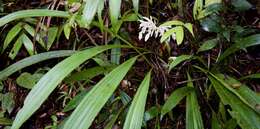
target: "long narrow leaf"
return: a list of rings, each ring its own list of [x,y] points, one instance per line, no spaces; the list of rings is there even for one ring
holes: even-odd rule
[[[102,2],[102,0],[86,0],[85,6],[83,11],[83,15],[82,18],[84,22],[85,20],[86,24],[85,26],[89,26],[93,19],[95,15],[100,4],[104,4],[100,2]]]
[[[17,19],[31,17],[39,17],[44,16],[61,17],[68,18],[70,16],[68,12],[62,11],[51,10],[45,9],[27,9],[29,10],[24,10],[15,12],[7,15],[1,18],[0,19],[0,27],[1,27],[6,24]]]
[[[74,54],[70,57],[64,60],[51,69],[50,71],[43,76],[33,88],[27,96],[24,102],[24,105],[17,115],[11,129],[19,129],[22,124],[36,111],[47,98],[51,93],[64,78],[71,72],[81,64],[87,60],[100,53],[106,50],[113,48],[120,47],[120,46],[111,45],[109,46],[100,46],[81,51]]]
[[[123,129],[141,129],[144,113],[145,110],[146,100],[149,88],[150,81],[151,75],[151,70],[145,77],[141,84],[140,85],[136,94],[134,97],[133,101],[130,107],[125,121]]]
[[[110,18],[113,26],[115,26],[117,22],[120,15],[121,7],[121,0],[109,0],[109,6]]]
[[[92,121],[94,120],[98,113],[102,108],[113,93],[122,80],[136,60],[137,58],[138,57],[133,57],[116,68],[100,81],[94,86],[84,98],[75,110],[71,115],[67,121],[64,126],[64,129],[88,129],[91,125]]]
[[[15,25],[8,33],[5,39],[3,48],[2,52],[6,49],[13,39],[18,35],[22,28],[21,24],[22,25],[23,24],[19,23]]]
[[[187,96],[186,107],[186,129],[204,129],[202,118],[201,116],[200,109],[197,98],[196,92],[192,92],[191,94]],[[193,87],[193,83],[191,82],[191,78],[189,74],[188,75],[188,81],[189,81],[187,85],[187,87]]]
[[[46,60],[55,58],[64,57],[72,55],[76,51],[68,50],[57,50],[59,51],[54,51],[42,53],[29,57],[26,58],[19,61],[14,64],[13,64],[1,71],[0,72],[0,80],[3,80],[14,73],[26,67]]]
[[[139,7],[139,0],[132,0],[132,1],[134,8],[135,12],[138,13]]]
[[[161,116],[163,116],[167,113],[171,111],[182,99],[193,91],[194,91],[194,88],[190,87],[181,87],[183,88],[179,88],[172,92],[170,96],[166,101],[161,110]]]

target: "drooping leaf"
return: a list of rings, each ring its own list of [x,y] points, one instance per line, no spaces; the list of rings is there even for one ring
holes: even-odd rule
[[[169,71],[170,71],[176,66],[182,62],[186,60],[188,60],[192,58],[192,55],[183,55],[176,57],[176,58],[171,60],[169,64]]]
[[[197,98],[196,92],[192,92],[191,94],[187,96],[186,103],[186,129],[204,129],[204,127],[201,115],[200,108]],[[187,87],[194,87],[192,81],[191,83],[191,78],[189,74],[187,75],[188,77],[188,81],[189,81],[187,85]]]
[[[184,26],[192,35],[193,36],[194,36],[193,27],[191,23],[185,23]]]
[[[179,88],[173,91],[169,97],[166,101],[161,110],[161,116],[163,116],[167,113],[171,111],[183,98],[188,95],[192,92],[194,92],[194,88],[190,87],[181,87],[183,88]]]
[[[131,105],[127,114],[127,116],[124,125],[123,129],[141,129],[144,113],[145,110],[146,100],[149,88],[151,76],[151,70],[145,77],[141,84],[140,85],[138,89],[136,94],[135,95]]]
[[[113,93],[117,87],[128,71],[134,63],[138,57],[134,57],[125,62],[116,68],[112,71],[94,86],[83,99],[81,102],[74,111],[66,122],[64,126],[64,128],[69,129],[76,129],[74,128],[81,129],[88,129],[90,126],[92,122],[98,113],[102,108],[109,98]]]
[[[36,33],[35,28],[34,28],[31,26],[27,24],[24,24],[23,27],[32,37],[35,37],[35,39],[44,49],[46,46],[42,38],[39,34]]]
[[[37,63],[42,61],[55,58],[64,57],[72,55],[76,51],[68,50],[57,50],[59,51],[54,51],[42,53],[29,57],[26,58],[19,61],[14,64],[13,64],[1,71],[0,72],[0,80],[4,80],[5,79],[12,74],[26,67]]]
[[[60,82],[71,72],[81,64],[87,60],[100,53],[108,49],[114,48],[117,47],[121,47],[119,46],[115,46],[112,45],[108,46],[100,46],[84,50],[76,53],[59,63],[43,76],[33,88],[27,96],[24,102],[24,105],[17,115],[12,126],[12,129],[19,129],[22,124],[36,111],[47,98]]]
[[[198,50],[198,52],[201,52],[205,51],[210,50],[216,46],[218,42],[218,39],[216,38],[212,39],[206,41],[202,44]]]
[[[241,49],[244,49],[248,47],[255,46],[260,44],[260,34],[255,34],[244,38],[242,38],[236,41],[232,46],[225,50],[223,54],[220,56],[219,61],[223,60],[225,58],[231,54],[232,54]]]
[[[173,21],[168,21],[160,25],[161,26],[180,26],[185,24],[181,21],[175,20],[171,20]]]
[[[23,18],[32,17],[50,16],[55,17],[61,17],[68,18],[70,16],[68,12],[62,11],[53,10],[43,9],[30,9],[26,10],[19,11],[12,13],[0,18],[0,27],[1,27],[6,24],[12,21]]]
[[[69,23],[66,23],[63,28],[64,30],[64,34],[67,40],[69,39],[71,31],[71,27]]]
[[[54,42],[58,33],[58,27],[52,27],[48,29],[48,33],[47,38],[48,42],[47,40],[47,50],[49,50]]]
[[[20,23],[19,23],[15,25],[8,33],[4,41],[3,49],[2,50],[2,54],[4,51],[15,37],[18,35],[22,28],[22,24]]]
[[[201,12],[203,8],[203,0],[195,0],[193,10],[193,18],[195,19],[199,19],[197,18],[198,16]]]

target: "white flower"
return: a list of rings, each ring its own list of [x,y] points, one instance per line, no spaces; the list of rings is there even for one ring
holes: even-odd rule
[[[156,22],[151,16],[150,19],[146,17],[143,17],[143,20],[139,20],[139,22],[141,22],[139,26],[139,27],[141,30],[139,33],[139,37],[138,37],[140,41],[143,37],[144,34],[145,36],[145,40],[146,42],[149,38],[154,36],[156,39],[159,35],[160,38],[167,30],[169,30],[170,27],[168,26],[161,26],[157,27],[156,25]],[[175,39],[175,35],[171,37],[173,37],[173,39]]]

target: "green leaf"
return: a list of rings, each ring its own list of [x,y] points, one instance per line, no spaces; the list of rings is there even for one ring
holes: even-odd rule
[[[244,49],[248,47],[255,46],[260,44],[260,34],[254,34],[256,35],[247,36],[249,37],[242,38],[236,41],[232,46],[225,50],[223,54],[220,56],[219,61],[223,60],[225,58],[231,54],[232,54],[241,49]]]
[[[6,111],[7,110],[9,114],[11,113],[15,106],[15,102],[13,98],[14,96],[14,94],[10,92],[7,93],[2,95],[2,97],[1,106],[2,110]]]
[[[98,66],[90,68],[89,68],[76,73],[74,73],[65,79],[65,80],[66,83],[70,83],[74,81],[88,80],[99,75],[101,75],[111,71],[114,67],[115,68],[114,66],[100,67],[102,66]]]
[[[31,26],[27,24],[24,24],[23,27],[32,37],[35,37],[35,39],[38,43],[39,41],[39,43],[44,49],[46,46],[43,40],[40,36],[40,35],[36,33],[35,29]]]
[[[198,50],[198,52],[201,52],[205,51],[210,50],[216,46],[218,42],[218,39],[216,38],[212,39],[206,41],[202,44]]]
[[[188,28],[188,30],[192,35],[193,36],[194,36],[193,27],[191,23],[185,23],[184,26],[187,30]]]
[[[83,90],[85,91],[82,91],[77,95],[70,101],[69,102],[65,107],[64,106],[63,112],[67,112],[72,110],[76,108],[83,99],[88,92],[88,90]]]
[[[146,122],[158,116],[160,112],[160,109],[158,107],[154,106],[150,108],[145,112],[144,117],[144,121]]]
[[[140,85],[138,89],[136,94],[135,95],[131,105],[127,114],[127,116],[124,125],[123,129],[141,129],[145,109],[146,101],[147,96],[149,88],[151,76],[151,70],[145,77],[141,84]]]
[[[82,20],[86,23],[85,27],[88,27],[91,23],[95,15],[100,4],[104,4],[102,2],[104,1],[100,0],[93,0],[95,1],[91,0],[86,0],[84,9],[83,10]]]
[[[51,93],[64,78],[82,63],[96,55],[108,49],[114,48],[117,47],[121,47],[112,45],[110,46],[100,46],[84,50],[76,53],[59,63],[43,76],[33,88],[27,96],[24,102],[24,106],[22,108],[18,113],[12,126],[12,129],[19,129],[24,122],[36,111],[47,98]]]
[[[183,27],[176,27],[176,37],[177,45],[180,45],[182,42],[184,38],[184,32]]]
[[[20,36],[17,40],[13,46],[12,50],[10,51],[9,56],[12,60],[15,58],[22,46],[22,42],[21,39],[22,41],[22,36]],[[1,78],[1,73],[0,76]]]
[[[193,9],[193,18],[197,20],[198,18],[197,19],[198,16],[201,12],[203,8],[203,0],[195,0],[194,6]]]
[[[260,78],[260,73],[255,73],[257,74],[253,74],[245,76],[239,79],[242,80],[251,78],[252,79],[256,79]]]
[[[0,27],[1,27],[6,24],[12,21],[23,18],[34,17],[48,16],[57,17],[61,17],[68,18],[70,16],[68,12],[62,11],[53,10],[43,9],[30,9],[26,10],[19,11],[12,13],[0,18]]]
[[[112,26],[115,26],[117,24],[119,16],[120,16],[121,6],[121,0],[109,0],[109,7],[110,17],[112,24]]]
[[[67,40],[68,39],[69,39],[71,31],[71,27],[69,23],[66,23],[64,26],[64,34]]]
[[[233,111],[229,110],[230,115],[235,119],[236,119],[239,125],[244,129],[256,129],[260,128],[260,124],[259,123],[260,119],[260,115],[251,108],[241,100],[238,96],[234,94],[229,90],[218,80],[213,77],[209,76],[209,78],[212,84],[224,105],[229,105]]]
[[[136,61],[137,57],[134,57],[125,62],[116,68],[95,85],[88,93],[74,111],[66,122],[64,126],[64,128],[69,129],[88,129],[95,118],[95,117],[105,104],[113,93],[130,68],[131,68],[135,61]]]
[[[173,91],[169,97],[166,101],[161,110],[161,116],[163,116],[167,113],[171,111],[183,98],[188,95],[192,92],[194,92],[194,88],[190,87],[181,87],[183,88],[179,88]]]
[[[10,119],[2,117],[0,117],[0,125],[6,125],[4,126],[11,125],[12,125],[12,122],[14,122]]]
[[[111,63],[116,64],[118,64],[116,65],[120,64],[121,50],[120,48],[114,48],[116,49],[112,49],[111,52]],[[114,45],[120,45],[120,41],[118,40],[117,39],[114,43]]]
[[[176,66],[182,62],[186,60],[188,60],[192,58],[192,55],[183,55],[179,56],[172,60],[169,64],[169,71],[170,71]],[[170,58],[171,60],[171,57]]]
[[[30,55],[34,55],[34,46],[31,40],[24,34],[23,33],[21,38],[23,39],[21,39],[23,43],[23,44],[27,50],[27,51]]]
[[[40,79],[43,75],[44,74],[37,74],[37,73],[32,75],[32,74],[25,72],[21,74],[16,80],[17,84],[22,87],[29,89],[32,89],[33,87]]]
[[[22,28],[22,24],[20,23],[19,23],[15,25],[8,33],[5,39],[2,51],[3,54],[4,51],[15,37],[18,35]]]
[[[132,0],[133,6],[136,13],[138,13],[139,7],[139,0]]]
[[[248,10],[253,6],[246,0],[231,0],[231,4],[234,6],[236,11],[244,11]]]
[[[49,50],[54,42],[58,33],[58,27],[52,27],[48,29],[48,33],[47,38],[48,39],[47,46],[47,50]]]
[[[14,64],[13,64],[1,71],[0,72],[0,80],[4,80],[5,79],[9,76],[18,71],[26,67],[37,63],[43,61],[50,59],[56,58],[69,56],[73,54],[76,51],[66,50],[57,50],[59,51],[54,51],[42,53],[29,57],[26,58],[19,61]],[[22,43],[21,44],[22,46]]]
[[[199,104],[197,98],[196,92],[192,92],[191,94],[187,96],[186,105],[186,129],[204,129],[202,118],[201,116]],[[188,75],[188,81],[189,81],[187,85],[187,87],[194,87],[192,82],[191,79],[190,75],[188,73],[187,77]]]
[[[180,21],[176,20],[171,20],[173,21],[168,21],[160,25],[161,26],[174,26],[172,25],[176,26],[180,26],[185,24],[184,23]]]

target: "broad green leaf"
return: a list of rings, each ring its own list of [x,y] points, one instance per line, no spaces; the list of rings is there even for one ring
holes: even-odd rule
[[[20,110],[17,115],[15,119],[11,129],[19,129],[24,122],[36,111],[47,98],[51,93],[64,78],[76,68],[81,64],[87,60],[104,51],[112,48],[119,47],[121,46],[118,46],[111,45],[109,46],[101,46],[95,47],[78,52],[67,58],[58,64],[43,76],[33,88],[27,96],[24,102],[24,106]]]
[[[132,100],[130,96],[125,93],[125,92],[120,90],[120,97],[123,104],[126,105]]]
[[[253,74],[245,76],[239,79],[241,79],[242,80],[251,78],[252,79],[256,79],[260,78],[260,73],[255,73],[257,74]]]
[[[167,40],[173,36],[174,34],[176,37],[176,29],[177,27],[173,27],[175,28],[170,29],[163,34],[160,40],[161,43]],[[179,27],[181,26],[177,26]]]
[[[246,0],[231,0],[231,4],[234,6],[236,11],[245,11],[251,8],[253,6]]]
[[[109,0],[109,8],[110,18],[113,26],[115,26],[117,24],[119,16],[120,16],[121,6],[121,0]]]
[[[15,25],[8,33],[4,41],[3,49],[2,50],[2,54],[4,51],[15,37],[18,35],[22,28],[22,24],[20,23],[19,23]]]
[[[209,17],[203,18],[200,22],[201,25],[203,30],[208,31],[206,32],[211,32],[220,33],[223,29],[220,23],[221,23],[221,19],[218,15],[214,14],[210,15]]]
[[[218,42],[218,39],[216,38],[212,39],[211,39],[204,42],[203,43],[198,50],[198,52],[202,52],[205,51],[210,50],[216,46]]]
[[[190,87],[181,87],[183,88],[179,88],[173,91],[169,97],[166,101],[161,110],[161,116],[163,116],[167,113],[171,111],[183,98],[188,95],[192,92],[194,92],[194,88]]]
[[[9,76],[18,71],[26,67],[46,60],[55,58],[64,57],[72,55],[75,51],[67,50],[57,50],[59,51],[54,51],[42,53],[29,57],[26,58],[19,61],[14,64],[13,64],[1,71],[0,72],[0,80],[4,80],[5,79]],[[22,46],[22,43],[21,44]]]
[[[231,54],[232,54],[241,49],[244,49],[248,47],[255,46],[260,44],[260,34],[254,34],[256,35],[247,36],[249,37],[242,38],[236,41],[232,46],[225,50],[223,54],[220,56],[219,61],[223,60],[225,58]]]
[[[23,44],[27,50],[27,52],[31,55],[35,55],[33,54],[37,52],[34,52],[34,46],[31,40],[24,34],[23,34],[21,38],[23,39],[21,39],[23,43]]]
[[[68,18],[70,16],[68,12],[62,11],[53,10],[43,9],[30,9],[26,10],[19,11],[12,13],[0,18],[0,27],[1,27],[6,24],[12,21],[23,18],[34,17],[48,16],[57,17],[61,17]]]
[[[232,110],[229,110],[230,115],[235,119],[236,119],[241,128],[246,129],[256,129],[260,128],[260,122],[259,124],[260,119],[260,115],[246,104],[237,96],[228,90],[221,82],[214,78],[210,76],[209,77],[209,78],[212,84],[224,105],[228,105],[230,106]]]
[[[131,105],[127,114],[127,116],[124,125],[123,129],[141,129],[142,123],[144,116],[145,107],[146,103],[146,100],[149,88],[151,76],[151,70],[145,77],[141,84],[140,85],[138,89],[136,94],[135,95]]]
[[[76,73],[74,73],[66,78],[64,81],[67,83],[70,83],[74,81],[88,80],[94,78],[92,77],[96,77],[96,76],[104,74],[110,71],[114,68],[116,67],[112,66],[109,66],[105,67],[97,66],[98,67],[94,67],[86,69]]]
[[[169,71],[170,71],[176,66],[182,62],[186,60],[188,60],[192,58],[192,55],[182,55],[180,56],[179,56],[171,60],[170,60],[169,67]],[[169,58],[171,59],[171,57]]]
[[[86,0],[85,2],[85,6],[83,10],[82,20],[85,22],[85,27],[88,27],[91,23],[95,15],[100,4],[104,4],[102,2],[104,1],[100,0],[93,0],[95,1],[91,0]]]
[[[113,93],[122,80],[134,63],[138,57],[134,57],[125,62],[116,68],[107,75],[92,88],[83,99],[81,102],[74,111],[66,122],[64,126],[65,129],[88,129],[91,125],[92,122]]]
[[[168,21],[160,25],[161,26],[179,26],[184,25],[184,23],[180,21],[176,20],[172,20],[174,21]]]
[[[139,0],[132,0],[133,6],[136,13],[138,13],[139,7]]]
[[[13,46],[13,47],[10,52],[9,55],[10,58],[13,59],[15,58],[22,46],[22,36],[20,36],[17,40]],[[1,78],[1,73],[0,76]]]
[[[2,95],[2,100],[1,98],[2,102],[1,100],[1,106],[2,110],[7,111],[8,111],[9,115],[11,113],[15,106],[15,102],[13,98],[14,96],[14,94],[10,92],[7,93]]]
[[[186,129],[204,129],[204,127],[201,115],[200,108],[197,98],[196,92],[195,91],[193,92],[189,95],[187,96],[186,105]],[[194,87],[192,81],[191,83],[191,78],[189,74],[188,75],[188,81],[189,81],[187,85],[187,87]]]
[[[43,75],[43,74],[38,73],[38,74],[36,73],[32,75],[32,74],[25,72],[23,73],[16,79],[16,83],[20,86],[28,89],[32,89],[32,88],[40,79]]]
[[[72,110],[76,108],[83,99],[84,97],[88,92],[88,90],[83,90],[85,91],[82,91],[77,95],[70,101],[69,102],[65,107],[64,106],[63,112],[67,112]]]

